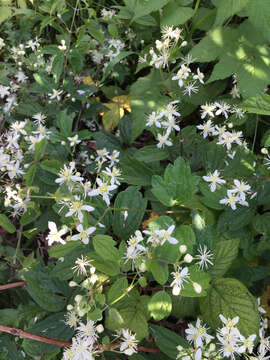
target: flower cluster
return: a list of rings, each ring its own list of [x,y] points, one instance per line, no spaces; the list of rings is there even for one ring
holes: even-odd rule
[[[153,128],[153,131],[157,132],[157,141],[158,139],[157,148],[161,148],[165,146],[172,146],[172,142],[169,137],[176,131],[180,131],[180,127],[177,124],[176,118],[180,116],[180,113],[178,112],[177,105],[180,102],[176,100],[171,102],[162,110],[158,112],[153,112],[148,116],[146,126]],[[158,132],[161,131],[161,133]]]

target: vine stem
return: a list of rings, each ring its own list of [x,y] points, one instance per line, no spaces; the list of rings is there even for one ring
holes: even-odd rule
[[[6,326],[0,325],[0,331],[16,336],[26,338],[37,341],[45,343],[62,347],[69,347],[73,344],[71,342],[49,338],[42,336],[41,336],[25,331],[15,328],[8,327]],[[120,347],[121,343],[113,343],[108,345],[96,344],[94,345],[94,349],[95,349],[102,351],[106,351],[115,349]],[[158,353],[161,351],[157,348],[151,348],[143,346],[139,346],[136,348],[140,351],[152,353]]]
[[[20,281],[22,282],[18,282],[2,285],[0,285],[0,290],[4,290],[17,287],[24,286],[26,285],[26,281]]]

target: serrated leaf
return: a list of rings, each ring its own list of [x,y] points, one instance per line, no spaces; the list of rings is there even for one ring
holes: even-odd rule
[[[151,185],[151,181],[153,174],[154,176],[154,171],[149,167],[144,164],[143,162],[139,161],[133,157],[129,156],[123,159],[121,163],[121,176],[124,181],[132,185],[149,186]]]
[[[147,200],[143,198],[142,194],[134,187],[128,187],[126,190],[119,193],[116,198],[114,205],[115,208],[124,208],[128,210],[122,211],[114,210],[113,223],[112,225],[114,233],[122,239],[126,240],[139,228],[144,215],[144,211],[146,208]]]
[[[4,21],[8,19],[8,18],[12,16],[12,8],[10,7],[5,6],[1,6],[0,9],[0,24]]]
[[[178,247],[181,245],[186,245],[187,247],[187,253],[193,254],[193,248],[196,242],[196,237],[194,232],[191,226],[189,225],[181,225],[175,229],[174,235],[177,240],[179,240]]]
[[[7,232],[11,233],[11,234],[16,232],[16,228],[15,227],[5,214],[0,214],[0,226],[4,228]]]
[[[269,4],[267,1],[261,0],[249,0],[246,8],[248,13],[250,22],[254,25],[265,38],[269,40],[270,38],[270,31],[269,27],[270,19],[270,11]]]
[[[153,295],[148,303],[148,309],[150,313],[150,314],[156,321],[160,321],[164,318],[169,316],[172,310],[172,301],[170,295],[168,294],[164,291],[159,291]]]
[[[137,0],[135,8],[133,9],[134,11],[134,15],[132,19],[133,22],[136,19],[151,13],[160,9],[169,1],[167,0]]]
[[[121,261],[120,260],[118,248],[117,250],[115,246],[116,242],[110,236],[106,235],[97,235],[95,236],[94,236],[92,241],[95,250],[98,255],[105,260],[111,260],[117,262]]]
[[[230,266],[235,258],[237,257],[240,239],[231,239],[230,240],[220,241],[215,244],[213,250],[213,259],[212,261],[214,265],[210,267],[209,272],[212,276],[216,277],[220,277],[224,275],[230,267]]]
[[[263,115],[270,115],[270,95],[262,93],[258,95],[250,98],[241,103],[241,108],[242,108],[248,112]]]
[[[172,331],[167,329],[162,326],[158,326],[153,324],[152,323],[150,329],[156,343],[160,350],[164,353],[170,358],[174,360],[177,358],[178,353],[177,346],[180,345],[185,348],[189,347],[189,345],[187,341]]]
[[[116,300],[127,291],[128,286],[128,282],[126,278],[125,277],[121,277],[121,278],[116,280],[111,286],[107,294],[107,303],[110,304],[114,302]]]
[[[102,78],[101,81],[102,82],[104,82],[106,78],[107,78],[109,74],[117,63],[118,63],[125,58],[132,54],[134,54],[134,52],[130,51],[124,51],[120,53],[111,60],[108,65],[107,65]]]
[[[221,278],[213,281],[211,289],[208,292],[208,296],[199,300],[203,318],[212,328],[216,329],[222,325],[219,315],[221,314],[226,318],[232,318],[239,316],[240,319],[237,325],[237,327],[242,335],[246,337],[252,334],[258,334],[260,325],[260,318],[258,310],[257,300],[251,295],[246,287],[238,280],[229,278]]]
[[[120,268],[118,262],[108,260],[104,261],[104,258],[93,252],[86,254],[88,255],[90,260],[92,260],[92,265],[99,271],[107,275],[114,276],[118,275],[120,272]]]
[[[226,19],[234,15],[238,12],[242,10],[248,3],[248,0],[222,0],[218,2],[216,20],[215,19],[214,27],[221,25]]]
[[[179,6],[175,3],[168,3],[163,9],[163,10],[161,18],[161,26],[166,26],[171,25],[176,26],[184,24],[185,22],[191,18],[194,12],[193,8]]]
[[[48,139],[44,138],[43,139],[35,144],[34,159],[35,161],[39,161],[43,156],[46,150],[47,140]]]
[[[147,267],[149,271],[151,271],[154,278],[160,285],[164,285],[167,281],[169,276],[168,264],[157,260],[148,260],[147,263]]]
[[[160,149],[156,147],[158,146],[152,145],[146,145],[137,151],[134,155],[135,158],[140,161],[148,163],[155,161],[158,161],[166,159],[169,155],[167,149]]]

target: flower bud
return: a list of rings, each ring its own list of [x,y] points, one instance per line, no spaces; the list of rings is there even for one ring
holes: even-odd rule
[[[99,333],[102,333],[104,330],[104,328],[102,324],[100,324],[96,327],[96,331]]]
[[[189,254],[186,254],[184,258],[184,262],[189,263],[191,263],[193,260],[193,256]]]
[[[69,284],[70,287],[75,287],[79,285],[75,282],[73,281],[70,281]]]
[[[181,254],[182,252],[182,254],[186,253],[187,249],[187,246],[185,245],[180,245],[179,250]]]
[[[72,304],[68,304],[67,307],[68,312],[69,311],[73,310],[73,305]]]
[[[173,287],[172,294],[176,296],[178,296],[180,294],[180,290],[181,290],[179,286],[175,285]]]
[[[201,293],[202,289],[201,285],[195,282],[193,282],[193,287],[196,293],[199,293],[197,294]]]
[[[76,295],[74,300],[75,300],[76,303],[78,303],[82,300],[82,296],[80,295]]]

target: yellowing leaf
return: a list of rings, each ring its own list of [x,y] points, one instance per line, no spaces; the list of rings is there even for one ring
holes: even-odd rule
[[[83,77],[82,80],[83,84],[91,86],[93,86],[97,87],[98,85],[98,84],[94,82],[92,78],[89,76],[87,77]]]
[[[130,101],[131,103],[132,97],[133,96],[125,95],[119,95],[121,96],[117,96],[111,99],[113,103],[118,103],[123,109],[129,111],[127,112],[131,112]]]
[[[114,130],[117,126],[119,122],[120,118],[124,116],[124,109],[121,107],[116,103],[106,103],[105,106],[111,110],[106,111],[103,113],[100,114],[103,115],[102,121],[105,131],[110,131]]]
[[[151,212],[150,217],[146,220],[142,222],[142,228],[145,229],[147,228],[149,223],[155,219],[159,217],[159,215],[155,212]]]

